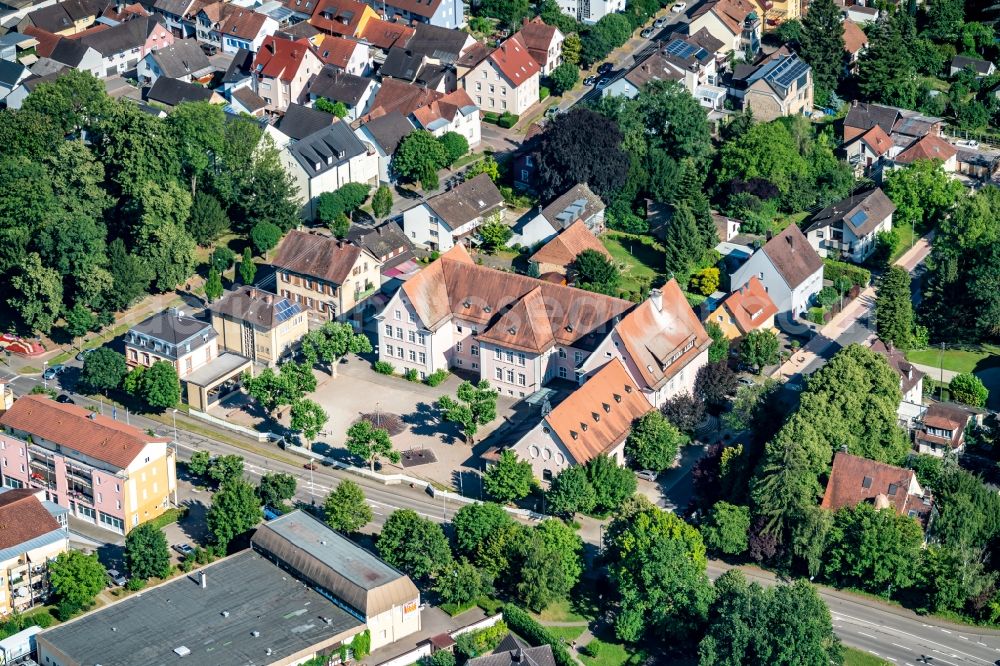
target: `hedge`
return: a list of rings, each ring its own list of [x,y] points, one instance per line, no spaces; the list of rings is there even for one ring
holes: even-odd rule
[[[395,369],[393,365],[389,362],[380,360],[374,363],[374,371],[380,374],[391,375],[395,373]]]
[[[835,282],[839,277],[846,277],[854,286],[865,287],[870,283],[871,277],[870,271],[861,267],[848,263],[826,258],[824,261],[824,278]]]
[[[188,514],[188,507],[181,507],[179,508],[172,508],[168,509],[158,516],[147,522],[157,529],[161,529],[167,525],[178,521]]]
[[[512,114],[508,112],[504,112],[497,121],[498,126],[508,129],[512,128],[519,120],[519,116],[516,114]]]
[[[547,644],[551,647],[557,666],[578,666],[561,641],[554,636],[544,627],[535,620],[524,610],[511,604],[506,604],[503,608],[503,620],[514,633],[518,634],[534,646]]]
[[[543,101],[550,96],[551,92],[549,88],[545,86],[539,86],[539,101]]]
[[[449,376],[449,372],[443,369],[439,369],[425,378],[425,383],[430,386],[435,387],[442,383]]]

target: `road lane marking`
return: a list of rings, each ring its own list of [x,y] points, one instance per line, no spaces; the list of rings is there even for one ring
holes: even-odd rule
[[[858,634],[864,636],[877,640],[877,637],[873,635],[864,632],[860,632],[859,630]]]
[[[946,629],[942,628],[939,629],[945,633],[951,634],[952,632]]]
[[[970,640],[966,637],[961,635],[958,635],[959,638],[965,640]]]
[[[889,627],[896,633],[907,636],[922,642],[943,647],[951,647],[946,645],[933,641],[893,627]],[[860,623],[882,629],[885,625],[876,624],[870,621],[855,617],[838,612],[841,617],[850,619]],[[953,648],[949,648],[969,659],[991,665],[994,663],[971,654]],[[940,654],[948,654],[943,652]]]

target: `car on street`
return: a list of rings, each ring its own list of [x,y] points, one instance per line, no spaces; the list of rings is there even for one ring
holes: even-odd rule
[[[588,77],[586,77],[583,82],[584,85],[589,87],[594,85],[596,81],[596,77],[592,76]]]
[[[656,481],[658,475],[657,472],[650,470],[641,470],[636,472],[636,476],[641,479],[652,482]]]
[[[56,364],[45,369],[43,375],[43,379],[48,380],[54,379],[61,373],[65,370],[65,366],[60,364]]]
[[[184,543],[180,544],[175,544],[173,547],[178,553],[185,557],[193,553],[194,550],[189,544]]]
[[[115,585],[123,587],[128,583],[128,578],[115,569],[109,568],[107,572],[108,579]]]
[[[640,35],[642,36],[640,37],[647,39],[651,37],[654,31],[653,28],[649,27],[641,31]]]
[[[201,44],[201,47],[206,56],[212,56],[217,55],[218,49],[215,45],[209,44]]]
[[[562,109],[557,106],[553,106],[545,110],[544,116],[547,118],[552,118],[562,113]]]
[[[66,394],[61,394],[56,397],[56,402],[66,404],[75,404],[75,401],[71,397]]]
[[[609,62],[604,62],[597,69],[598,74],[606,74],[614,69],[614,65]]]
[[[90,349],[86,349],[79,352],[75,357],[77,361],[84,361],[87,356],[96,350],[96,348],[92,348]]]
[[[603,77],[597,82],[596,86],[598,89],[602,89],[608,85],[609,85],[611,81],[610,77]]]
[[[318,469],[317,465],[313,463],[304,463],[303,467],[308,470],[314,470]]]
[[[687,6],[687,2],[676,2],[671,8],[671,12],[678,13],[683,12]]]
[[[668,19],[664,17],[660,17],[655,20],[653,24],[655,28],[663,28],[666,24]],[[681,2],[677,4],[682,4]]]
[[[745,386],[753,386],[757,383],[750,378],[746,377],[740,377],[738,380],[738,384]]]

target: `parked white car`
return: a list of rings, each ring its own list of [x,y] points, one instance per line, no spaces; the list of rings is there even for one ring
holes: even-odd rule
[[[679,13],[685,10],[687,6],[687,2],[676,2],[671,8],[672,13]]]

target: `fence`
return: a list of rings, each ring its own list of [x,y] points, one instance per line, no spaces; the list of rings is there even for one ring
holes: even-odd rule
[[[269,433],[262,433],[246,427],[231,423],[225,420],[215,417],[203,412],[191,409],[188,413],[191,416],[252,438],[260,442],[266,441]]]

